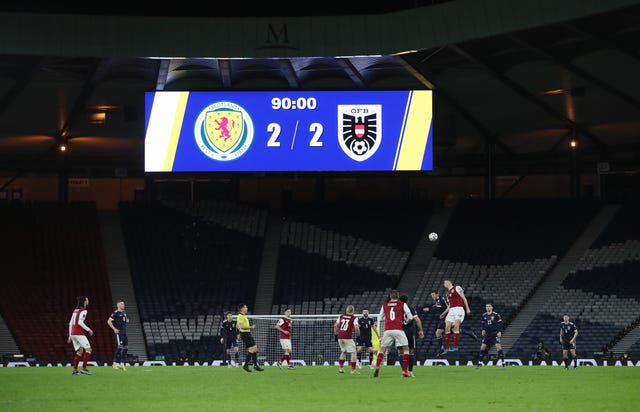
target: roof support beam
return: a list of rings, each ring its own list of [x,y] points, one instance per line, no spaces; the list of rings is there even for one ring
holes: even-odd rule
[[[563,23],[563,27],[564,26],[576,32],[598,41],[608,47],[619,51],[637,60],[640,60],[640,54],[637,50],[627,47],[623,45],[611,38],[598,34],[596,34],[572,23]]]
[[[158,66],[158,70],[156,78],[156,90],[160,91],[164,90],[167,82],[169,69],[171,61],[170,59],[162,59]]]
[[[342,68],[353,82],[358,88],[365,88],[365,82],[363,77],[351,62],[349,58],[338,58],[337,61],[338,65]]]
[[[229,59],[217,59],[218,68],[223,87],[226,89],[230,89],[232,87],[231,72],[231,65]]]
[[[74,123],[79,117],[85,108],[88,100],[95,88],[96,84],[96,74],[102,63],[102,59],[96,59],[89,69],[86,79],[82,88],[71,109],[68,113],[67,117],[63,125],[58,132],[57,138],[68,138],[70,133],[69,130],[69,125]]]
[[[536,97],[525,88],[508,77],[485,61],[473,55],[469,52],[465,50],[459,45],[452,44],[448,46],[457,53],[471,62],[482,67],[501,82],[527,100],[545,111],[552,116],[562,121],[567,123],[582,135],[586,136],[596,144],[602,150],[606,149],[607,145],[599,138],[584,127],[558,112],[551,106]]]
[[[470,112],[439,84],[433,81],[433,79],[423,73],[424,70],[417,69],[406,59],[416,59],[410,55],[405,55],[403,60],[407,70],[411,71],[413,75],[417,77],[419,81],[434,90],[435,94],[448,102],[463,117],[477,129],[483,137],[486,143],[493,144],[502,150],[505,154],[513,155],[514,153],[511,148],[501,141],[497,135],[493,132],[475,116]]]
[[[282,59],[280,66],[283,73],[291,89],[299,89],[299,81],[295,70],[292,64],[290,59]]]
[[[535,52],[559,65],[596,85],[606,91],[638,109],[640,109],[640,101],[636,99],[597,77],[576,66],[566,59],[552,52],[533,45],[515,35],[506,35],[512,40],[522,47],[526,48]]]
[[[11,104],[20,93],[32,81],[35,74],[41,68],[41,58],[33,60],[32,64],[22,70],[20,76],[4,94],[0,100],[0,114],[2,114]]]

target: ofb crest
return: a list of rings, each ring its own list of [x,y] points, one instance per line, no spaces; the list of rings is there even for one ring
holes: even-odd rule
[[[243,155],[251,145],[254,133],[254,129],[252,120],[244,108],[234,103],[222,101],[214,103],[208,106],[198,115],[194,127],[194,133],[197,146],[207,156],[215,160],[222,161],[233,160]]]
[[[342,149],[350,158],[359,162],[365,161],[373,155],[379,147],[382,139],[381,133],[382,129],[382,105],[338,105],[338,137],[339,143]]]

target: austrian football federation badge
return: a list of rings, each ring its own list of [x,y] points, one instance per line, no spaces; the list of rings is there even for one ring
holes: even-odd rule
[[[338,105],[338,137],[340,146],[344,152],[352,159],[359,162],[365,161],[373,155],[379,147],[382,139],[381,133],[382,129],[382,105]]]

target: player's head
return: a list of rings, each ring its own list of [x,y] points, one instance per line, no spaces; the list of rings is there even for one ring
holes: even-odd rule
[[[284,315],[288,317],[289,316],[291,316],[291,312],[292,312],[291,308],[287,307],[284,311]]]
[[[436,300],[439,296],[439,292],[435,289],[431,291],[431,295],[432,299]]]
[[[486,312],[491,313],[493,311],[493,307],[492,303],[486,303],[485,307],[486,311]]]
[[[404,294],[399,297],[400,302],[401,301],[407,303],[409,298],[408,295]]]
[[[564,322],[569,322],[570,318],[569,314],[565,313],[564,315],[563,313],[563,318]]]
[[[246,304],[244,303],[242,303],[238,305],[238,312],[243,313],[241,314],[246,314],[246,313],[248,309]]]
[[[392,290],[389,295],[390,299],[393,300],[398,300],[400,296],[400,294],[398,290]]]
[[[77,296],[77,304],[76,308],[83,308],[88,306],[89,300],[86,296],[82,295],[81,296]]]
[[[353,305],[348,305],[346,309],[346,313],[349,314],[354,313],[354,309],[355,310]]]
[[[125,306],[124,300],[123,299],[120,299],[116,300],[116,306],[118,310],[124,310]]]
[[[227,311],[225,314],[226,318],[229,320],[231,320],[233,316],[232,312],[231,311]]]
[[[369,310],[367,309],[363,309],[362,312],[363,317],[368,317],[369,313]]]
[[[450,289],[453,285],[452,281],[449,279],[445,279],[443,283],[445,288],[448,289]]]

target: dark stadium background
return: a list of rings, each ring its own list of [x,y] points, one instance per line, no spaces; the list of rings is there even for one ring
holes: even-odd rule
[[[25,22],[44,16],[59,39],[23,36],[18,45],[5,42],[0,53],[0,195],[2,227],[0,312],[5,325],[0,331],[0,352],[29,354],[40,361],[65,362],[71,358],[65,327],[77,293],[91,296],[91,325],[103,325],[117,294],[128,293],[128,306],[142,328],[131,332],[137,342],[130,352],[141,359],[163,356],[174,360],[187,353],[209,359],[220,355],[215,335],[193,335],[189,322],[202,316],[214,330],[223,310],[233,310],[239,300],[247,301],[256,313],[279,313],[282,305],[299,305],[299,313],[334,313],[345,298],[371,304],[389,288],[405,288],[418,308],[429,303],[428,291],[446,275],[463,280],[475,311],[464,324],[478,331],[477,317],[489,299],[505,315],[510,356],[528,360],[538,341],[543,339],[558,361],[557,316],[565,308],[581,328],[579,351],[582,357],[612,360],[625,350],[640,357],[638,302],[638,231],[640,70],[640,1],[620,0],[605,4],[545,1],[493,2],[451,1],[399,1],[385,7],[368,2],[279,3],[245,11],[184,2],[179,6],[131,10],[126,2],[109,2],[99,5],[39,2],[3,2],[0,17]],[[434,92],[434,168],[433,172],[144,174],[144,90],[351,90],[433,88]],[[123,43],[134,40],[158,19],[166,22],[165,35],[156,32],[158,46],[185,29],[188,18],[219,17],[231,24],[242,19],[315,16],[373,18],[427,10],[442,16],[442,27],[423,28],[424,37],[391,54],[353,57],[311,56],[234,59],[218,56],[158,56],[151,41],[147,57],[102,52],[100,24],[72,25],[58,31],[55,22],[101,22],[129,18],[140,19],[140,32],[121,33]],[[106,328],[95,336],[96,360],[109,362],[114,343]],[[97,42],[90,56],[74,54],[74,38]],[[418,358],[432,357],[437,349],[431,339],[419,343]],[[154,340],[159,322],[174,338]],[[263,296],[264,273],[271,274],[272,294]],[[357,27],[372,37],[383,28],[365,25]],[[431,229],[441,233],[438,243],[424,242]],[[477,342],[470,342],[463,356],[475,356]],[[433,320],[423,313],[424,322],[433,328]],[[405,50],[422,42],[429,47]],[[619,307],[630,308],[619,317]]]

